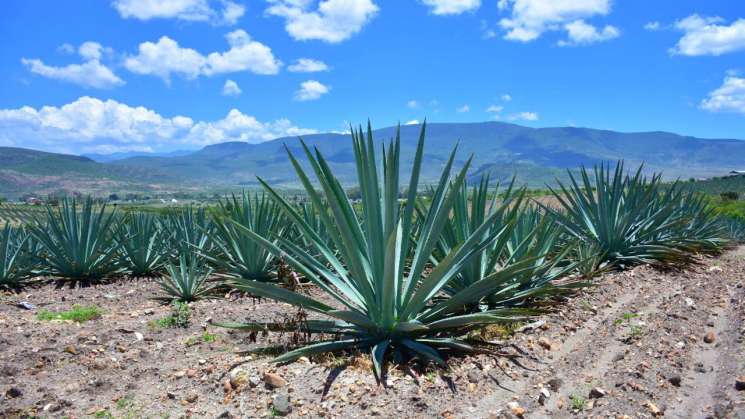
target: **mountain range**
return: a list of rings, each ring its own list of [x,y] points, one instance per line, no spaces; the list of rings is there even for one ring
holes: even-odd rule
[[[515,175],[519,182],[534,187],[541,187],[564,175],[567,169],[624,159],[631,168],[644,162],[647,172],[662,172],[667,179],[717,176],[732,170],[745,170],[745,141],[734,139],[704,139],[664,132],[623,133],[614,131],[572,127],[534,128],[499,122],[476,123],[432,123],[427,125],[425,151],[422,177],[424,181],[435,181],[453,148],[458,144],[456,166],[461,166],[471,157],[470,180],[488,173],[493,179],[506,180]],[[299,186],[294,172],[288,160],[285,147],[304,161],[298,137],[285,137],[257,144],[241,142],[226,142],[208,146],[193,152],[181,151],[160,155],[90,156],[95,158],[57,154],[16,148],[0,148],[0,193],[43,192],[54,188],[92,193],[134,190],[163,191],[250,187],[257,185],[256,176],[260,176],[273,184],[286,187]],[[329,162],[342,182],[350,186],[357,180],[350,135],[328,133],[303,136],[303,140],[310,146],[318,148]],[[410,170],[421,125],[406,125],[400,127],[403,170]],[[373,130],[373,137],[380,143],[395,138],[396,126]]]

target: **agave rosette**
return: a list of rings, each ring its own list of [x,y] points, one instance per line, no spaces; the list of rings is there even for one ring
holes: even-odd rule
[[[319,215],[334,244],[333,250],[295,207],[261,179],[266,190],[283,208],[288,217],[302,233],[320,256],[316,261],[301,246],[281,237],[267,239],[248,229],[240,229],[278,256],[283,255],[286,261],[327,294],[332,304],[261,281],[242,281],[238,288],[329,316],[330,320],[308,320],[301,326],[311,333],[332,334],[340,338],[318,342],[287,352],[274,360],[280,362],[317,353],[347,349],[370,350],[377,378],[381,377],[383,364],[387,354],[392,352],[406,359],[412,357],[444,365],[441,350],[477,350],[460,337],[465,329],[512,320],[524,311],[517,309],[498,309],[464,314],[463,308],[501,290],[506,293],[510,287],[503,287],[507,279],[530,275],[532,262],[528,260],[508,266],[489,275],[447,298],[436,298],[450,281],[472,259],[498,239],[503,230],[492,230],[499,214],[491,215],[433,268],[428,270],[430,256],[439,239],[470,164],[470,158],[450,183],[455,149],[447,162],[413,241],[415,206],[423,153],[425,126],[421,129],[405,202],[399,203],[400,141],[399,135],[383,149],[382,174],[378,172],[371,129],[368,125],[367,140],[361,130],[352,134],[361,198],[359,215],[320,152],[302,144],[305,154],[320,186],[318,192],[299,162],[288,150],[289,157],[313,205],[329,211],[319,211]],[[287,325],[272,323],[221,323],[226,327],[248,330],[287,330]]]

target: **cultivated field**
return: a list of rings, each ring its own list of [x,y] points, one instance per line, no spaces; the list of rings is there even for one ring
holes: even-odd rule
[[[453,152],[438,183],[425,189],[418,184],[425,146],[423,128],[410,179],[400,178],[400,142],[392,140],[378,156],[371,133],[356,132],[353,141],[360,186],[351,199],[318,151],[304,147],[304,164],[288,155],[305,190],[304,200],[290,199],[264,182],[264,193],[227,196],[218,205],[123,211],[88,199],[67,199],[27,217],[13,215],[0,232],[0,285],[4,288],[0,319],[4,332],[0,338],[0,414],[4,417],[366,417],[567,417],[572,415],[606,417],[737,417],[744,414],[743,281],[745,228],[741,218],[720,214],[708,198],[616,164],[582,171],[548,197],[531,199],[523,188],[507,187],[495,195],[487,178],[468,188],[465,181],[469,166],[453,171]]]

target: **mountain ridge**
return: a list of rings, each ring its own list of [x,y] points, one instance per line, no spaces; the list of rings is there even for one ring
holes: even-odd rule
[[[436,180],[452,149],[457,144],[456,167],[461,167],[473,155],[468,179],[473,180],[487,174],[496,180],[505,181],[516,175],[519,182],[532,187],[541,187],[564,175],[568,169],[624,159],[628,168],[644,163],[647,171],[661,171],[667,179],[717,176],[742,167],[745,160],[745,141],[737,139],[704,139],[661,131],[626,133],[591,128],[563,127],[532,128],[508,123],[492,121],[476,123],[428,123],[422,177],[425,182]],[[82,183],[88,191],[101,191],[126,186],[139,190],[165,190],[246,187],[257,185],[256,177],[260,176],[270,183],[283,187],[298,187],[297,178],[287,156],[287,148],[305,165],[306,161],[299,137],[283,137],[261,143],[229,142],[209,145],[197,150],[165,156],[137,155],[99,163],[87,157],[58,154],[18,148],[0,148],[0,192],[60,188],[65,189],[76,188],[76,183]],[[349,134],[321,133],[303,136],[304,143],[321,151],[343,184],[350,186],[357,180],[352,145]],[[400,128],[403,171],[410,170],[421,125],[404,125]],[[376,142],[380,144],[395,137],[397,127],[391,126],[372,131]]]

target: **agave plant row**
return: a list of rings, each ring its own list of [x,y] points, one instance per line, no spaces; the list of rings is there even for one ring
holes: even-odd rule
[[[0,284],[16,288],[32,277],[47,276],[65,280],[93,282],[126,274],[133,277],[157,277],[165,297],[188,301],[208,296],[219,287],[230,287],[313,311],[325,317],[296,326],[321,338],[279,356],[277,362],[329,351],[352,350],[370,352],[377,377],[382,377],[386,358],[413,359],[444,365],[447,352],[482,351],[483,345],[468,338],[470,331],[497,323],[513,322],[536,313],[538,306],[586,285],[597,272],[641,263],[670,264],[690,261],[695,253],[721,251],[730,240],[743,240],[743,224],[715,216],[704,198],[686,192],[677,185],[663,187],[660,175],[644,176],[642,168],[627,174],[622,162],[586,170],[552,191],[559,205],[553,207],[534,202],[513,182],[501,190],[484,177],[469,189],[466,181],[471,159],[458,166],[454,148],[436,184],[425,188],[419,184],[425,143],[426,123],[421,130],[409,178],[402,179],[400,139],[398,135],[377,151],[370,126],[352,132],[360,195],[359,203],[350,199],[321,152],[302,143],[302,157],[287,151],[308,201],[294,204],[261,178],[264,193],[230,196],[211,209],[188,207],[162,214],[122,213],[90,200],[66,200],[22,228],[5,227],[0,236]],[[287,265],[321,292],[321,298],[294,291],[284,281]],[[248,331],[288,329],[288,324],[223,322],[219,325]]]

